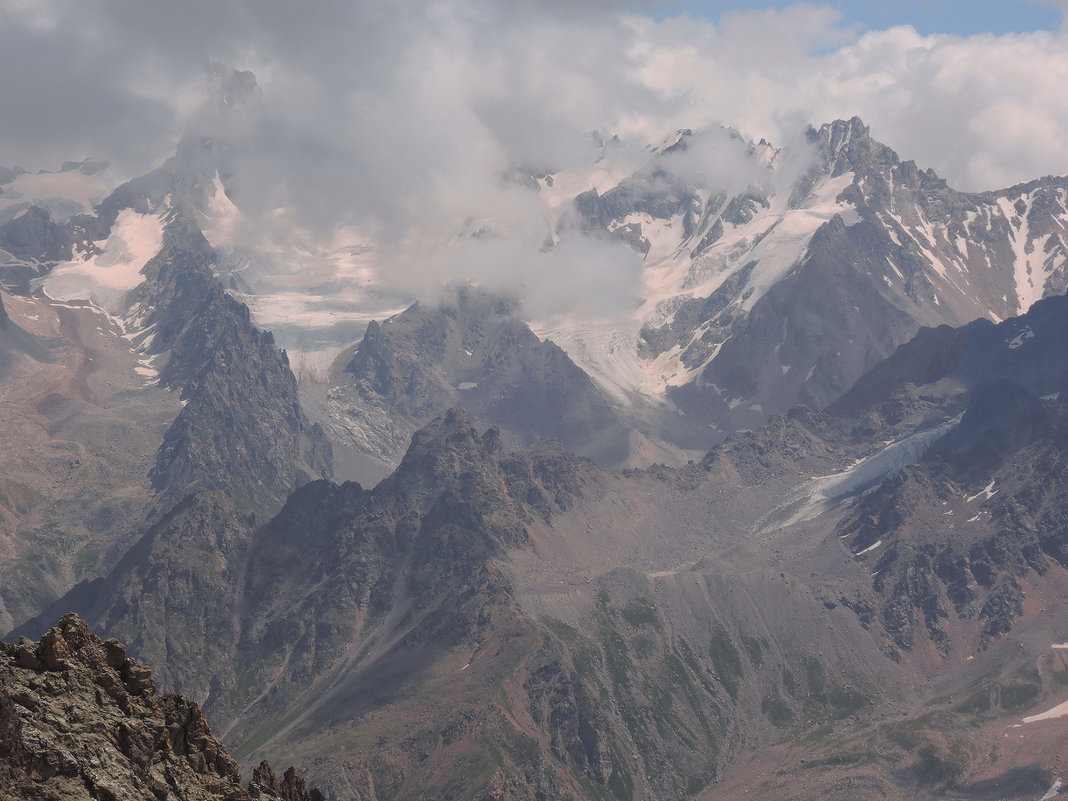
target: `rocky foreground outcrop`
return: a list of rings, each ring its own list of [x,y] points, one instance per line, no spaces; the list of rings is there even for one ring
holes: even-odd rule
[[[247,790],[241,786],[238,766],[212,732],[197,704],[178,694],[157,694],[151,670],[127,657],[125,647],[114,638],[104,641],[89,632],[85,621],[71,612],[37,642],[23,638],[18,644],[0,643],[0,800],[30,799],[115,801],[119,799],[153,799],[178,801],[272,799],[288,801],[322,801],[322,793],[308,789],[291,767],[280,781],[265,761],[254,771]]]

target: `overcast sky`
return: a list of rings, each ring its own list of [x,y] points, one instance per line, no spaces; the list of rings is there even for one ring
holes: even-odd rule
[[[288,203],[313,215],[371,219],[384,230],[470,203],[476,217],[488,179],[514,163],[558,169],[589,163],[593,130],[634,143],[655,142],[674,129],[725,123],[752,137],[783,143],[804,121],[814,124],[860,114],[875,137],[966,190],[992,189],[1045,174],[1068,174],[1068,36],[1060,22],[1065,3],[846,0],[831,4],[738,2],[567,0],[327,0],[297,4],[287,0],[0,0],[0,165],[53,170],[64,160],[101,156],[135,173],[163,160],[186,131],[214,131],[221,123],[207,108],[212,63],[253,71],[262,91],[244,115],[224,123],[252,143],[248,161],[261,181],[255,188],[264,205]]]

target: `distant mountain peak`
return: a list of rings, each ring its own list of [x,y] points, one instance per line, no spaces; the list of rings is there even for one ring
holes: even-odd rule
[[[210,69],[213,92],[213,100],[219,108],[227,109],[236,107],[248,101],[257,95],[261,89],[253,72],[245,70],[238,70],[219,63],[213,63]]]
[[[460,408],[451,408],[413,434],[410,445],[395,475],[400,481],[406,483],[414,479],[417,484],[435,485],[441,482],[448,484],[470,473],[481,473],[499,457],[499,436],[482,437],[471,424],[466,412]]]
[[[818,134],[819,138],[828,144],[832,151],[837,154],[844,147],[854,140],[861,140],[870,139],[870,128],[863,122],[859,116],[854,116],[847,120],[840,119],[821,125]]]
[[[98,158],[89,158],[79,161],[64,161],[59,172],[77,171],[87,176],[93,175],[106,169],[110,166],[110,162],[106,160]]]
[[[821,125],[818,130],[810,129],[809,137],[821,149],[829,175],[835,177],[851,172],[875,176],[897,166],[900,162],[898,155],[891,149],[873,139],[869,128],[859,117],[855,116],[847,120],[840,119]]]

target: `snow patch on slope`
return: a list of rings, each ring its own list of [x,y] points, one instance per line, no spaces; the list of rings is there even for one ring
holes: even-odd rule
[[[867,554],[877,549],[883,544],[883,540],[880,539],[870,546],[860,551],[856,552],[855,556],[862,556]]]
[[[213,190],[209,204],[207,218],[201,226],[203,234],[213,248],[218,249],[233,245],[237,238],[237,229],[245,219],[243,214],[227,195],[218,172],[216,172]]]
[[[1009,237],[1014,253],[1015,279],[1018,302],[1018,313],[1023,314],[1038,300],[1043,296],[1047,276],[1043,262],[1043,248],[1046,240],[1041,241],[1042,247],[1036,247],[1034,243],[1029,241],[1029,226],[1028,219],[1034,200],[1033,193],[1022,198],[1026,207],[1023,213],[1018,216],[1014,206],[1007,197],[999,197],[997,203],[1005,218],[1009,223]]]
[[[936,427],[888,444],[884,449],[841,472],[825,476],[817,476],[793,490],[782,504],[759,520],[754,533],[766,533],[813,519],[829,508],[830,504],[837,499],[851,495],[888,478],[907,466],[918,461],[935,442],[959,424],[961,417],[956,417]]]
[[[1068,715],[1068,702],[1064,702],[1042,713],[1035,715],[1023,718],[1022,723],[1027,724],[1035,722],[1059,718]]]
[[[1051,801],[1059,794],[1062,783],[1062,778],[1057,778],[1039,801]]]
[[[637,347],[639,323],[636,319],[622,325],[618,319],[584,320],[569,316],[558,316],[549,319],[531,322],[531,328],[538,337],[550,339],[567,353],[569,357],[585,371],[618,403],[629,406],[635,394],[650,397],[661,396],[666,385],[664,377],[657,372],[655,366],[639,357]]]
[[[838,196],[853,182],[853,172],[822,181],[803,208],[788,209],[786,194],[771,198],[770,207],[760,209],[748,222],[737,226],[727,223],[720,239],[694,259],[690,249],[706,233],[703,229],[686,239],[681,214],[669,220],[655,219],[646,213],[629,215],[621,225],[639,223],[649,246],[642,277],[642,301],[635,313],[621,324],[619,319],[594,321],[561,315],[531,323],[537,336],[554,341],[615,400],[628,405],[638,396],[663,402],[667,387],[683,385],[697,376],[719,349],[714,349],[705,363],[689,369],[680,361],[685,348],[677,347],[648,360],[639,356],[639,334],[643,324],[659,325],[669,320],[681,300],[708,297],[736,272],[751,262],[757,262],[745,288],[743,308],[746,312],[775,284],[800,262],[815,231],[839,214],[848,226],[860,220],[855,207],[837,201]]]
[[[102,248],[100,253],[81,260],[75,260],[58,265],[44,281],[44,290],[49,296],[62,301],[87,300],[111,314],[123,313],[127,293],[145,279],[141,272],[145,264],[161,249],[163,234],[163,223],[159,215],[143,215],[125,208],[118,216],[108,239],[95,244]]]
[[[841,192],[853,182],[853,173],[846,173],[835,178],[827,179],[818,189],[812,203],[801,209],[786,210],[774,231],[756,245],[743,261],[757,261],[757,265],[746,287],[752,292],[743,304],[743,309],[748,312],[767,291],[787,274],[792,267],[800,261],[812,237],[819,228],[837,215],[841,215],[847,226],[859,222],[859,215],[851,205],[838,203],[836,199]]]

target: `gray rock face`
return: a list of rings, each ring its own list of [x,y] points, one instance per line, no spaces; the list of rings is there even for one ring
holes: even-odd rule
[[[1066,406],[1061,392],[1068,372],[1068,357],[1062,345],[1068,335],[1068,297],[1060,296],[1038,301],[1027,314],[996,325],[983,319],[960,328],[924,329],[868,373],[823,413],[797,408],[755,432],[733,437],[710,452],[700,467],[753,487],[768,486],[798,471],[821,474],[849,490],[841,496],[828,484],[819,493],[832,500],[856,497],[855,504],[842,509],[833,534],[871,574],[871,593],[849,605],[867,629],[886,635],[885,654],[896,660],[931,647],[943,656],[993,647],[1016,629],[1028,589],[1056,570],[1064,570],[1067,551],[1063,537]],[[869,470],[887,452],[923,438],[925,443],[905,461],[888,460],[884,471]],[[779,525],[805,518],[788,499]],[[826,460],[835,468],[828,476]]]
[[[0,380],[18,360],[28,356],[42,364],[19,371],[24,385],[5,384],[5,437],[10,447],[0,492],[0,549],[6,554],[0,612],[8,628],[40,610],[83,578],[109,570],[134,540],[192,492],[217,490],[228,494],[243,511],[270,517],[297,485],[331,474],[330,447],[321,430],[303,417],[286,355],[275,347],[271,335],[252,326],[247,308],[227,295],[211,272],[216,256],[188,215],[212,188],[220,156],[209,143],[186,143],[179,154],[185,161],[119,189],[99,207],[99,215],[73,218],[63,228],[64,241],[106,237],[119,211],[129,207],[166,216],[165,245],[145,269],[145,279],[116,313],[125,320],[97,318],[92,306],[20,299],[15,319],[0,316]],[[47,221],[47,215],[27,212],[9,222]],[[157,382],[145,366],[147,356],[163,366]],[[185,169],[199,157],[203,173]],[[38,232],[32,240],[44,248],[48,238]],[[20,329],[18,320],[39,334]]]
[[[344,370],[336,373],[331,394],[334,433],[388,463],[396,463],[412,432],[452,406],[461,406],[480,424],[498,426],[507,447],[522,447],[543,438],[556,437],[575,452],[596,454],[612,443],[618,421],[602,393],[556,344],[539,340],[519,317],[514,302],[465,285],[456,289],[454,296],[435,307],[418,304],[380,324],[373,321],[354,352],[339,358]]]
[[[919,410],[926,404],[939,404],[938,413],[956,415],[964,410],[970,393],[983,384],[1010,380],[1037,398],[1058,395],[1063,374],[1068,370],[1068,357],[1062,345],[1068,335],[1068,296],[1056,296],[1037,302],[1028,313],[996,325],[986,320],[978,320],[960,328],[942,327],[925,329],[865,375],[828,410],[842,416],[861,415],[873,429],[893,426],[910,415],[909,403]]]
[[[220,489],[230,494],[240,506],[269,515],[278,509],[291,489],[311,479],[331,474],[330,446],[320,428],[306,421],[300,409],[295,382],[285,354],[276,348],[272,336],[253,326],[247,307],[230,297],[213,273],[216,255],[192,219],[208,205],[218,172],[226,173],[229,151],[225,143],[190,136],[179,144],[177,154],[156,170],[120,186],[97,207],[95,215],[81,215],[71,220],[67,231],[91,251],[92,241],[106,238],[119,212],[128,208],[145,213],[167,211],[163,247],[142,270],[146,278],[127,298],[127,325],[147,355],[168,355],[159,383],[180,392],[185,405],[166,434],[150,477],[160,515],[192,491]],[[247,74],[238,74],[220,84],[224,97],[235,100],[255,89]]]
[[[221,488],[243,508],[274,511],[295,486],[330,472],[330,447],[320,428],[307,422],[300,409],[295,380],[284,354],[274,346],[272,336],[252,325],[247,307],[228,296],[212,273],[213,251],[196,228],[177,217],[167,224],[162,250],[145,266],[146,281],[135,290],[133,316],[138,316],[140,325],[155,331],[149,353],[170,353],[159,378],[162,384],[179,390],[186,404],[164,437],[151,478],[162,508],[170,507],[190,491]]]
[[[270,335],[252,326],[247,309],[227,296],[212,273],[214,255],[197,229],[175,214],[167,223],[166,241],[130,301],[124,329],[88,306],[22,299],[0,322],[0,379],[5,378],[3,428],[8,449],[0,489],[0,550],[7,554],[0,591],[0,614],[8,628],[37,613],[81,580],[110,570],[135,540],[191,492],[215,490],[227,493],[244,512],[270,517],[298,484],[330,474],[330,449],[321,430],[304,419],[299,404],[295,379]],[[147,356],[153,359],[160,377],[142,375]],[[20,321],[38,333],[20,328]]]
[[[1010,632],[1022,612],[1020,579],[1068,565],[1062,525],[1065,504],[1066,408],[1060,389],[1068,372],[1068,359],[1062,346],[1068,333],[1068,298],[1061,296],[1037,302],[1029,313],[996,326],[983,320],[959,329],[926,329],[865,377],[829,409],[830,413],[857,420],[851,435],[871,436],[960,414],[962,422],[932,446],[925,456],[864,498],[840,524],[838,533],[856,554],[872,547],[876,590],[883,596],[882,622],[897,649],[910,650],[926,639],[946,653],[957,642],[960,620],[980,620],[982,647]]]
[[[159,167],[120,186],[96,207],[94,215],[80,215],[70,221],[80,242],[84,238],[84,246],[89,247],[93,241],[105,238],[120,211],[127,208],[143,213],[168,207],[194,220],[198,212],[205,212],[215,191],[217,178],[225,185],[233,176],[234,143],[214,137],[191,134],[179,141],[175,153]],[[246,71],[226,70],[217,64],[214,69],[216,110],[224,114],[232,108],[238,108],[259,89],[254,76]]]
[[[821,408],[839,396],[870,368],[913,335],[918,326],[944,322],[959,326],[979,316],[1009,317],[1022,303],[1013,274],[1014,243],[1030,235],[1017,225],[999,223],[1000,207],[1019,195],[1036,218],[1031,237],[1050,226],[1051,206],[1063,183],[1055,179],[1007,190],[999,195],[967,195],[953,191],[931,171],[923,172],[871,139],[866,128],[856,120],[822,128],[819,137],[831,176],[852,171],[855,181],[841,196],[856,207],[861,221],[848,226],[834,219],[812,237],[805,260],[757,302],[701,376],[701,383],[716,385],[718,398],[755,400],[764,413],[780,412],[797,401]],[[1048,241],[1048,264],[1059,264],[1041,286],[1046,293],[1056,293],[1063,267],[1055,255],[1063,245],[1054,235]],[[959,241],[972,242],[962,254]]]
[[[1062,524],[1067,496],[1063,478],[1068,442],[1065,403],[1040,400],[1017,384],[1002,380],[974,389],[961,424],[937,443],[920,462],[897,475],[869,496],[840,524],[838,533],[856,554],[871,548],[875,588],[883,600],[881,621],[897,649],[911,650],[926,638],[946,654],[957,643],[961,620],[979,620],[981,648],[1007,634],[1023,611],[1020,581],[1029,575],[1043,575],[1055,564],[1067,567],[1068,548]]]
[[[781,413],[797,401],[821,409],[848,389],[856,379],[888,353],[892,343],[902,342],[915,331],[915,321],[906,312],[887,302],[866,274],[878,257],[853,240],[861,223],[848,229],[838,217],[814,235],[807,260],[791,274],[771,288],[744,319],[739,320],[727,340],[696,383],[678,390],[673,396],[690,415],[706,415],[713,421],[728,418],[757,424],[768,413]],[[736,411],[729,406],[741,400],[741,408]]]
[[[107,239],[118,215],[125,208],[144,214],[170,209],[191,219],[208,209],[216,187],[217,176],[224,184],[232,175],[233,150],[230,143],[210,137],[190,135],[180,141],[174,155],[158,168],[122,184],[97,205],[91,213],[80,213],[69,216],[34,206],[0,225],[0,286],[20,294],[30,294],[34,280],[45,276],[57,263],[72,259],[75,245],[81,253],[94,254],[98,252],[97,242]],[[257,89],[251,73],[218,74],[218,103],[223,110],[240,103]],[[64,170],[74,169],[91,175],[106,166],[97,160],[90,159],[80,163],[64,163]]]
[[[38,362],[45,362],[52,361],[47,342],[29,333],[13,322],[8,314],[0,295],[0,380],[5,378],[13,363],[19,358],[26,356]]]
[[[505,301],[467,289],[439,308],[416,307],[378,326],[337,367],[346,384],[334,398],[355,432],[383,457],[427,416],[393,474],[374,489],[319,480],[289,490],[328,467],[320,435],[304,421],[285,358],[212,277],[212,251],[194,227],[177,214],[132,303],[150,353],[169,354],[159,379],[187,401],[161,447],[153,477],[161,502],[170,506],[106,577],[80,585],[60,602],[152,659],[162,680],[202,698],[243,761],[294,751],[344,798],[691,798],[774,742],[776,765],[759,780],[816,786],[826,771],[862,769],[872,796],[906,795],[925,781],[936,789],[1012,769],[950,738],[989,724],[981,737],[1002,738],[1011,697],[1056,699],[1064,668],[1034,598],[1049,599],[1051,620],[1063,619],[1068,553],[1065,537],[1065,401],[1052,396],[1068,387],[1066,298],[1040,300],[1020,319],[925,329],[869,371],[869,364],[922,321],[967,314],[969,300],[953,300],[952,236],[925,232],[936,221],[974,231],[983,251],[967,255],[969,266],[1040,233],[1056,266],[1057,207],[1037,184],[1004,223],[872,141],[857,120],[813,134],[821,159],[788,199],[798,211],[820,181],[853,173],[856,219],[835,216],[810,239],[805,259],[745,309],[759,265],[744,264],[708,296],[692,298],[644,339],[650,355],[676,349],[701,380],[675,397],[697,423],[758,420],[792,394],[826,410],[794,409],[749,434],[735,436],[689,467],[609,475],[551,442],[510,454],[507,448],[551,433],[585,449],[616,423],[602,396],[562,351],[534,336]],[[756,186],[708,204],[651,174],[646,181],[582,200],[585,218],[641,248],[654,246],[627,216],[666,214],[688,229],[699,257],[767,210],[773,199]],[[177,741],[203,743],[186,752],[112,728],[118,752],[166,772],[172,751],[221,782],[233,780],[233,763],[218,759],[195,714],[176,702]],[[3,647],[12,676],[69,676],[79,660],[79,624],[70,620],[40,640]],[[152,675],[105,643],[92,700],[118,720],[155,693]],[[27,757],[23,713],[0,692],[0,767],[47,764],[79,787],[104,787],[91,761]],[[294,773],[279,777],[261,765],[248,795],[299,798],[306,792]],[[927,689],[939,683],[989,693],[979,716]],[[1039,651],[1014,656],[1021,629],[1042,640],[1042,673],[1026,680]],[[1000,275],[977,268],[968,278],[983,292],[1005,289]],[[790,747],[796,741],[821,755],[801,771]],[[501,427],[478,433],[455,402]],[[82,725],[51,706],[47,724]],[[278,507],[283,509],[263,527],[250,513]]]
[[[0,186],[7,184],[11,182],[20,175],[27,173],[23,168],[17,167],[12,167],[0,166]]]
[[[45,274],[57,263],[71,258],[75,235],[70,225],[56,224],[47,210],[32,205],[21,214],[0,225],[0,286],[9,291],[28,294],[31,282]]]
[[[24,213],[0,226],[0,247],[21,259],[45,262],[53,262],[72,258],[71,234],[61,226],[54,223],[46,210],[36,207],[31,207]]]
[[[164,685],[195,698],[209,698],[213,682],[232,682],[235,607],[234,587],[243,580],[241,573],[254,526],[253,516],[240,512],[221,491],[192,493],[151,527],[105,577],[83,582],[13,634],[38,634],[65,608],[73,608],[96,625],[106,626],[109,635],[120,638],[140,657],[157,665],[157,675]]]
[[[125,656],[125,648],[116,640],[103,641],[89,632],[85,620],[68,613],[36,643],[25,640],[16,645],[0,644],[0,798],[21,799],[181,798],[196,801],[222,798],[239,801],[256,798],[285,799],[289,801],[321,801],[323,794],[311,789],[289,769],[284,786],[277,781],[266,762],[255,772],[248,792],[241,787],[238,767],[213,733],[197,705],[181,695],[158,695],[150,669]]]

